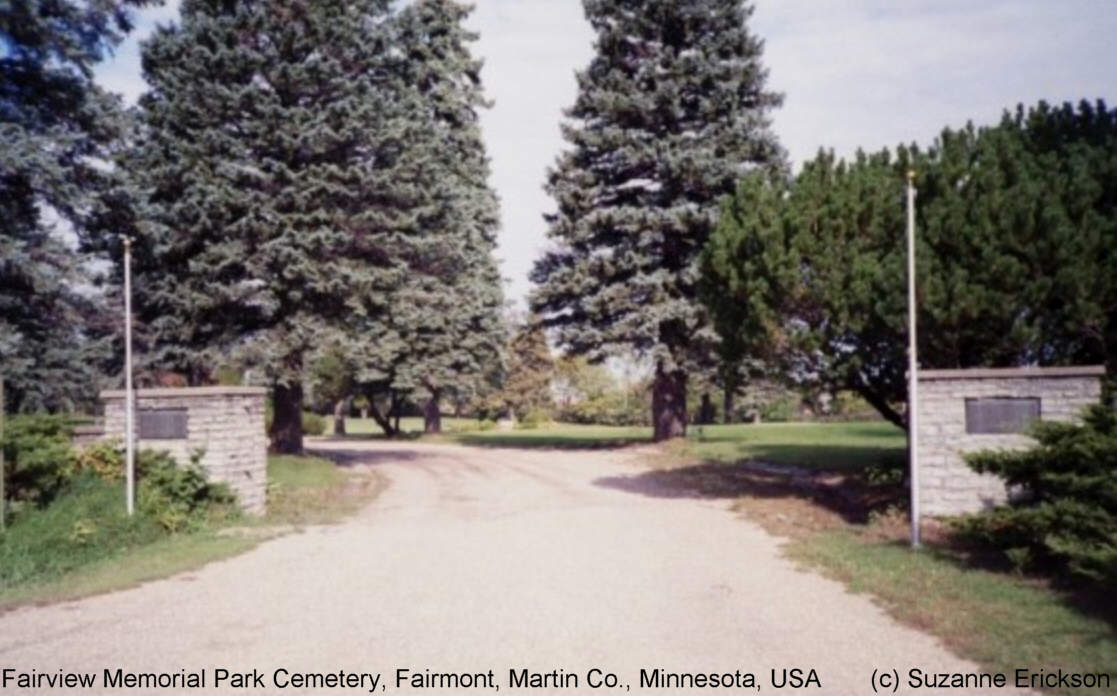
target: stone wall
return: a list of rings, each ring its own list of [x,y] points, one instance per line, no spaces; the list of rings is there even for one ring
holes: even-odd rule
[[[1035,397],[1040,399],[1040,416],[1041,420],[1066,421],[1077,419],[1083,409],[1099,401],[1104,368],[1100,366],[1083,367],[926,370],[919,373],[918,420],[921,510],[926,515],[943,516],[979,511],[1005,501],[1008,493],[1004,482],[996,476],[973,472],[963,460],[961,454],[977,450],[1026,448],[1036,442],[1023,434],[980,434],[966,432],[966,400],[972,398],[1009,397]]]
[[[203,450],[201,463],[213,480],[227,482],[234,491],[243,509],[257,514],[265,511],[267,476],[265,418],[266,390],[261,387],[210,387],[142,389],[135,392],[136,419],[135,423],[136,449],[168,450],[180,463],[186,464],[195,451]],[[140,411],[157,409],[185,410],[186,438],[140,440]],[[120,390],[102,392],[101,397],[104,407],[104,437],[123,441],[126,429],[125,392]]]

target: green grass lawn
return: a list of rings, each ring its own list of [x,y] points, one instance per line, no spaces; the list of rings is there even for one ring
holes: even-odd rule
[[[818,534],[793,541],[786,547],[789,555],[846,584],[854,592],[869,592],[892,616],[939,637],[949,648],[993,671],[1005,672],[1011,684],[1015,669],[1109,673],[1113,683],[1117,683],[1117,614],[1110,599],[1086,601],[1080,596],[1048,588],[1036,581],[968,567],[946,552],[929,547],[916,553],[897,542],[864,540],[855,532],[844,530]],[[1076,693],[1072,690],[1051,689],[1050,693]]]
[[[894,426],[882,421],[864,422],[800,423],[774,423],[691,426],[684,444],[676,447],[675,453],[687,457],[712,461],[754,460],[813,468],[841,470],[857,470],[871,464],[901,460],[905,456],[906,444],[904,433]],[[652,442],[651,427],[607,426],[551,423],[532,428],[505,430],[481,429],[478,420],[443,418],[444,439],[476,446],[564,448],[600,448]],[[355,437],[379,437],[382,432],[372,419],[351,418],[346,420],[347,435]],[[402,418],[401,429],[409,436],[422,434],[422,418]]]
[[[379,476],[344,471],[328,460],[309,457],[269,457],[268,513],[260,518],[247,516],[210,520],[186,532],[166,534],[151,519],[125,515],[122,485],[95,480],[84,481],[43,510],[30,511],[20,517],[0,535],[0,611],[24,604],[51,603],[114,590],[189,570],[244,551],[299,524],[331,522],[365,504],[383,488]]]
[[[786,423],[692,426],[687,439],[685,453],[697,459],[721,461],[758,460],[772,463],[833,470],[857,470],[871,464],[904,459],[906,455],[906,436],[899,428],[882,421],[864,422]]]

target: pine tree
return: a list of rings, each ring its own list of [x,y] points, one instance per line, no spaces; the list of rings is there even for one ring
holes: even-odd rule
[[[192,382],[205,381],[214,353],[242,347],[256,352],[274,386],[273,447],[282,452],[301,452],[302,381],[306,357],[342,320],[369,310],[354,299],[375,296],[379,288],[396,286],[401,272],[388,252],[399,224],[387,218],[400,206],[381,204],[414,197],[413,185],[390,167],[403,136],[389,87],[386,3],[380,0],[362,2],[273,0],[267,2],[186,0],[180,26],[160,29],[143,47],[144,74],[152,90],[141,99],[143,130],[128,165],[140,196],[136,278],[139,314],[152,335],[156,360],[189,373]]]
[[[17,0],[0,5],[0,178],[0,364],[8,389],[8,403],[17,410],[68,409],[94,400],[100,363],[105,358],[104,317],[97,295],[79,288],[89,281],[71,235],[84,236],[99,216],[98,194],[110,185],[110,177],[95,161],[107,157],[121,125],[119,101],[101,90],[92,82],[92,67],[131,30],[129,9],[145,2],[124,0],[95,2]]]
[[[897,407],[906,397],[906,250],[904,246],[904,181],[909,168],[917,171],[917,249],[919,356],[923,368],[951,368],[1106,363],[1112,372],[1117,361],[1117,254],[1117,197],[1112,183],[1117,172],[1117,111],[1085,102],[1077,106],[1018,108],[993,127],[945,129],[930,148],[901,147],[839,161],[827,151],[806,164],[793,182],[768,182],[757,176],[743,182],[706,249],[703,265],[705,298],[725,346],[737,346],[745,357],[775,360],[785,375],[818,380],[829,389],[850,389],[861,395],[892,423],[905,428],[905,415]]]
[[[364,394],[373,405],[371,412],[386,434],[396,434],[399,411],[408,399],[422,398],[427,432],[440,431],[440,400],[454,391],[468,392],[503,349],[500,277],[493,254],[498,217],[497,198],[488,185],[488,161],[478,125],[478,110],[486,106],[480,82],[480,62],[471,56],[468,44],[477,38],[461,26],[469,9],[451,0],[422,0],[406,7],[394,19],[394,43],[404,53],[397,66],[411,121],[420,126],[405,144],[400,159],[417,164],[419,199],[407,202],[418,215],[404,215],[403,243],[392,252],[408,273],[388,295],[389,310],[369,315],[371,323],[351,346]]]
[[[421,0],[401,11],[400,24],[404,26],[402,44],[410,49],[409,79],[419,87],[436,121],[440,143],[438,182],[446,187],[447,211],[442,228],[429,232],[449,236],[458,250],[456,266],[447,269],[437,290],[441,321],[434,331],[428,332],[418,354],[411,357],[428,396],[424,409],[426,432],[440,432],[440,400],[448,390],[470,389],[470,383],[481,378],[487,365],[498,359],[505,339],[501,317],[503,298],[499,271],[494,255],[499,217],[499,201],[488,183],[489,163],[479,125],[478,111],[489,106],[484,97],[481,80],[481,62],[472,56],[469,45],[478,38],[462,26],[471,9],[452,0]]]
[[[656,440],[685,435],[687,370],[696,361],[707,362],[714,338],[697,297],[697,257],[717,218],[719,198],[732,192],[740,175],[753,168],[781,169],[784,155],[769,129],[769,113],[782,99],[765,88],[766,72],[761,63],[762,42],[746,28],[752,9],[740,0],[585,0],[586,15],[597,34],[595,59],[578,75],[579,93],[563,132],[572,149],[562,155],[548,177],[547,189],[559,208],[548,220],[555,247],[538,260],[533,270],[533,310],[543,313],[562,345],[597,362],[628,347],[654,361],[653,421]]]

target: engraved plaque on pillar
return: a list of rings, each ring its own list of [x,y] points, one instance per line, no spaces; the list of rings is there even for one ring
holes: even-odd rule
[[[144,409],[138,411],[139,439],[146,440],[173,439],[187,439],[187,409]]]
[[[966,398],[966,432],[973,434],[1013,434],[1026,432],[1033,423],[1040,419],[1041,407],[1041,398],[1031,397],[1020,398],[1012,397],[995,397],[991,398]]]

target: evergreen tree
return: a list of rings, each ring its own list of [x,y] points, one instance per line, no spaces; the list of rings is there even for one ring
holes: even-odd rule
[[[395,180],[392,165],[403,138],[388,63],[387,6],[383,0],[302,2],[291,0],[248,1],[185,0],[180,26],[159,29],[143,48],[144,75],[152,89],[141,100],[143,131],[128,163],[140,198],[136,272],[138,314],[151,333],[155,360],[186,372],[194,384],[205,380],[214,352],[245,346],[263,357],[263,366],[274,386],[273,446],[280,452],[301,452],[302,381],[306,356],[342,320],[369,310],[354,299],[375,296],[379,288],[396,286],[402,273],[387,250],[396,242],[395,199],[415,196],[407,179]]]
[[[493,254],[498,217],[497,199],[488,184],[489,165],[478,123],[478,110],[487,106],[482,93],[479,62],[470,55],[469,45],[476,37],[461,26],[469,9],[451,0],[422,0],[405,7],[394,20],[394,43],[403,53],[397,67],[416,134],[405,143],[401,158],[416,163],[418,199],[408,202],[417,215],[404,217],[408,222],[401,245],[393,250],[401,266],[409,270],[400,284],[389,293],[390,310],[370,315],[371,323],[351,345],[364,393],[373,405],[371,413],[388,435],[396,434],[399,411],[409,397],[423,400],[426,431],[440,431],[440,400],[454,391],[468,391],[500,353],[504,338],[500,316],[503,303],[498,269]]]
[[[759,172],[743,178],[735,194],[724,201],[716,230],[702,253],[700,261],[700,297],[709,310],[713,325],[721,339],[718,344],[719,367],[717,376],[724,391],[724,423],[733,422],[735,395],[749,376],[761,376],[778,369],[777,351],[783,340],[783,316],[779,311],[786,290],[791,284],[789,275],[792,269],[788,262],[780,200],[786,189],[785,179]]]
[[[505,339],[500,313],[503,307],[499,270],[494,257],[499,216],[498,199],[488,184],[489,163],[479,125],[478,111],[489,106],[484,98],[480,74],[482,63],[471,55],[470,44],[478,38],[462,26],[471,9],[452,0],[420,0],[400,12],[401,44],[409,50],[408,80],[418,87],[434,119],[439,155],[430,173],[445,190],[445,212],[441,227],[426,232],[448,238],[456,253],[443,259],[443,272],[426,311],[439,319],[423,336],[410,357],[417,380],[428,393],[424,409],[426,432],[440,432],[440,400],[448,390],[469,389],[469,383],[481,378],[486,365],[498,359]]]
[[[8,389],[8,403],[18,410],[68,409],[95,397],[99,363],[104,356],[102,336],[108,329],[96,296],[81,287],[88,279],[69,233],[84,235],[100,213],[97,196],[109,185],[109,177],[95,161],[107,156],[120,128],[119,102],[96,87],[92,80],[92,67],[130,31],[129,8],[145,4],[140,0],[106,0],[99,2],[15,0],[0,4],[0,176],[0,364]]]
[[[741,174],[753,168],[781,169],[782,152],[769,128],[769,113],[782,99],[765,88],[766,72],[761,63],[762,42],[746,28],[752,9],[739,0],[585,0],[586,15],[597,34],[595,59],[578,75],[579,93],[563,132],[571,146],[549,174],[547,186],[559,209],[548,217],[554,248],[537,261],[531,276],[537,286],[531,304],[557,331],[560,344],[597,362],[628,347],[651,358],[655,366],[652,411],[656,440],[685,435],[687,370],[696,361],[707,362],[714,338],[697,297],[697,259],[717,218],[719,198],[732,192]]]
[[[922,368],[1106,363],[1114,370],[1117,352],[1117,208],[1117,113],[1101,103],[1052,108],[1043,103],[1026,111],[1021,107],[993,127],[944,130],[931,148],[905,147],[839,161],[826,151],[807,164],[792,183],[746,179],[729,205],[704,254],[704,295],[725,346],[736,346],[741,356],[775,360],[782,373],[799,380],[817,380],[832,390],[852,389],[892,422],[904,428],[907,326],[904,185],[907,170],[917,171],[917,251],[919,357]]]

